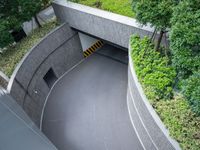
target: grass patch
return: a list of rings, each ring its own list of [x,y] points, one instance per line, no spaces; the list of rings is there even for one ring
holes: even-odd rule
[[[49,32],[57,26],[57,22],[56,21],[52,21],[44,25],[40,28],[35,29],[31,34],[22,40],[14,46],[11,46],[6,49],[1,55],[0,53],[0,70],[3,72],[9,77],[11,76],[16,66],[27,52],[29,50],[37,43]]]
[[[134,65],[138,78],[141,83],[145,93],[153,107],[154,107],[156,111],[159,115],[161,119],[169,130],[171,136],[178,141],[182,149],[187,150],[199,150],[200,146],[200,118],[192,110],[187,100],[178,94],[173,91],[173,83],[175,75],[173,68],[167,59],[154,50],[153,46],[148,38],[141,39],[137,36],[133,36],[131,39],[131,50],[132,48],[131,56],[134,61]]]
[[[70,1],[78,3],[92,7],[101,9],[112,12],[118,14],[130,17],[134,17],[134,14],[132,10],[131,0],[70,0]]]

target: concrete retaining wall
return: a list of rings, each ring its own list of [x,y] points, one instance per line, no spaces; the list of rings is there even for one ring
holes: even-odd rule
[[[79,37],[77,32],[72,30],[67,24],[63,24],[50,33],[45,37],[36,45],[29,51],[17,67],[14,72],[11,78],[8,86],[8,90],[11,95],[17,102],[25,111],[34,122],[39,126],[40,122],[40,119],[43,107],[46,97],[50,90],[51,86],[53,82],[76,64],[83,59],[83,54],[81,46]]]
[[[129,48],[129,59],[128,80],[128,85],[127,100],[129,111],[130,116],[133,126],[135,129],[137,133],[139,138],[145,149],[149,149],[154,150],[154,149],[165,150],[171,150],[180,149],[179,144],[178,146],[177,142],[170,138],[169,134],[167,130],[154,110],[147,99],[139,82],[136,75],[133,65],[133,61],[131,57],[131,48]]]
[[[58,19],[62,22],[67,22],[72,27],[83,32],[97,37],[98,38],[102,39],[120,46],[128,49],[129,37],[133,34],[137,34],[141,36],[141,37],[146,36],[151,36],[154,29],[149,26],[143,26],[143,27],[139,24],[137,23],[135,19],[124,16],[123,16],[105,11],[74,3],[66,1],[67,0],[57,0],[51,5],[53,5],[54,11]]]
[[[0,71],[0,87],[4,87],[2,88],[7,89],[7,84],[8,86],[9,79],[4,73]]]

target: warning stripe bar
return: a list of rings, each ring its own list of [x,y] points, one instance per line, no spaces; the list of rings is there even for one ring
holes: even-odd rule
[[[103,42],[99,40],[100,41],[98,41],[85,51],[84,52],[84,57],[88,57],[89,56],[93,53],[98,49],[102,47],[104,44]]]

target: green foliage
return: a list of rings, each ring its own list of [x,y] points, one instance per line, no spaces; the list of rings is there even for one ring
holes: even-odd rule
[[[69,0],[72,2],[79,3],[80,0]]]
[[[182,87],[183,91],[183,93],[186,97],[189,102],[189,103],[192,107],[192,109],[196,114],[200,115],[200,70],[197,72],[196,72],[187,79],[183,81]]]
[[[154,26],[161,30],[165,30],[166,28],[170,27],[170,19],[172,15],[173,10],[171,9],[177,4],[176,0],[138,0],[132,0],[133,11],[135,12],[135,16],[137,20],[141,23],[145,25],[148,23],[150,23]]]
[[[160,34],[158,40],[156,41],[155,50],[158,51],[160,50],[160,47],[162,39],[164,34],[171,25],[170,22],[171,16],[172,18],[173,7],[178,4],[178,0],[137,0],[132,0],[132,4],[133,10],[135,13],[135,17],[141,24],[146,25],[149,23],[156,28],[154,33],[156,33],[158,29],[160,32]],[[154,35],[155,37],[155,34]]]
[[[21,26],[22,23],[29,20],[40,10],[41,10],[42,6],[42,0],[1,0],[0,5],[0,18],[7,21],[7,28],[11,29],[15,29]]]
[[[20,15],[20,19],[24,22],[24,21],[28,21],[31,20],[32,17],[39,12],[42,8],[42,0],[17,0],[19,4],[20,10],[19,9],[20,14],[18,15]]]
[[[11,37],[10,32],[12,30],[18,30],[21,26],[23,22],[31,20],[31,18],[35,15],[45,6],[51,1],[49,0],[1,0],[0,3],[0,30],[2,34],[0,36],[0,47],[4,47],[13,42],[13,38]]]
[[[11,41],[14,41],[13,38],[9,32],[9,31],[6,26],[6,22],[4,20],[0,19],[0,34],[1,32],[0,37],[0,47],[4,47],[8,45]]]
[[[45,8],[46,8],[51,4],[52,0],[42,0],[42,9]]]
[[[198,0],[185,0],[181,2],[180,2],[178,6],[174,8],[173,18],[172,16],[171,22],[173,25],[170,32],[170,47],[172,51],[173,55],[173,63],[176,68],[179,75],[179,79],[186,78],[187,78],[194,72],[200,68],[200,35],[199,37],[200,29],[200,4]]]
[[[9,29],[13,29],[13,27],[19,27],[21,25],[20,14],[19,10],[20,10],[18,1],[16,0],[1,0],[0,3],[0,19],[5,21],[7,23],[6,26]],[[0,22],[1,25],[3,23],[1,22]]]
[[[22,58],[27,52],[33,46],[43,37],[54,28],[56,27],[56,22],[54,21],[46,24],[40,28],[34,30],[29,36],[25,38],[14,46],[10,47],[1,54],[0,55],[0,70],[3,71],[6,75],[10,77],[16,66]]]
[[[169,64],[169,60],[165,57],[161,57],[159,52],[156,52],[153,47],[153,43],[152,45],[150,41],[146,36],[144,39],[141,39],[137,36],[133,36],[131,39],[131,44],[132,52],[131,54],[134,61],[134,65],[139,79],[145,87],[146,91],[151,91],[145,94],[151,99],[155,99],[156,100],[164,98],[164,99],[169,98],[173,95],[173,88],[172,88],[174,80],[176,74],[174,68],[172,68]]]
[[[168,101],[158,101],[155,105],[156,110],[158,113],[161,119],[170,131],[170,135],[173,137],[178,141],[180,145],[183,150],[199,150],[200,144],[200,117],[197,117],[191,110],[186,100],[179,95],[178,95],[174,97],[176,98],[175,99]]]
[[[109,11],[115,13],[126,16],[130,17],[134,17],[134,14],[131,8],[131,4],[130,0],[70,0],[70,1],[93,7],[98,8]]]
[[[175,138],[179,143],[182,149],[189,150],[187,149],[198,150],[200,146],[200,118],[191,110],[189,105],[187,102],[182,96],[178,95],[171,97],[173,90],[172,88],[174,79],[176,74],[174,70],[169,63],[167,58],[160,56],[160,54],[153,49],[153,45],[150,42],[148,38],[141,39],[137,36],[133,36],[131,39],[131,46],[132,52],[131,54],[134,62],[134,66],[139,79],[142,84],[144,91],[154,108],[155,108],[161,119],[170,131],[171,136]],[[184,92],[191,96],[192,102],[196,101],[194,104],[195,108],[200,105],[200,86],[198,86],[200,81],[200,73],[196,73],[196,74],[185,82],[185,87]]]

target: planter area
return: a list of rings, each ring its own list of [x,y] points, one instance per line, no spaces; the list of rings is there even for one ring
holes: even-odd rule
[[[141,141],[146,149],[151,149],[151,150],[155,149],[170,150],[176,149],[180,149],[178,145],[175,141],[171,139],[168,132],[147,99],[139,82],[134,68],[133,61],[131,55],[131,47],[130,45],[129,52],[129,60],[128,81],[128,88],[127,99],[130,116],[133,125],[138,134],[138,136]]]
[[[129,0],[116,0],[118,1],[114,0],[77,0],[79,1],[75,0],[68,0],[70,1],[78,3],[89,6],[96,8],[97,8],[111,12],[122,15],[130,17],[134,17],[134,14],[131,7],[131,1]]]
[[[200,143],[199,137],[199,133],[200,125],[199,127],[200,118],[196,115],[192,111],[187,101],[183,97],[180,93],[175,92],[172,87],[173,87],[174,72],[173,68],[170,64],[166,65],[167,61],[164,56],[160,56],[158,52],[153,49],[153,45],[149,44],[149,38],[141,39],[137,36],[133,36],[130,41],[129,54],[129,73],[128,96],[128,103],[130,114],[133,124],[138,132],[141,141],[144,141],[144,145],[153,147],[148,149],[153,149],[156,147],[159,149],[181,149],[193,149],[198,150]],[[177,142],[175,142],[170,136],[174,138]],[[180,148],[177,143],[178,142],[180,144]],[[168,133],[167,128],[170,131]],[[163,125],[162,120],[164,123]]]
[[[37,43],[49,32],[55,28],[56,28],[57,24],[57,22],[55,21],[51,21],[49,22],[41,27],[41,28],[36,29],[31,32],[30,35],[23,39],[14,46],[11,46],[13,45],[7,47],[7,50],[3,51],[2,55],[1,53],[0,56],[0,67],[2,72],[4,72],[4,74],[10,78],[15,68],[20,61],[23,57],[28,51],[30,49]]]

